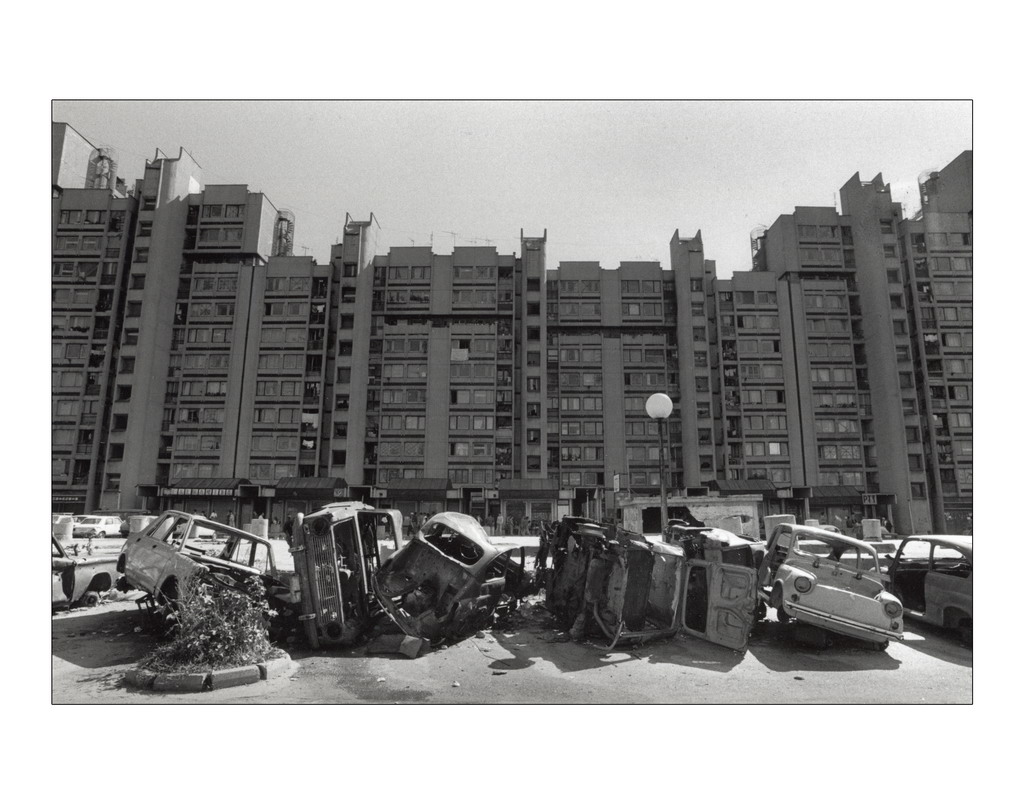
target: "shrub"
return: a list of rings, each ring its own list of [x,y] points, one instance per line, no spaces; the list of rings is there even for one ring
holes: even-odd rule
[[[276,653],[268,640],[267,621],[273,613],[268,609],[264,588],[259,578],[251,577],[236,586],[228,586],[215,581],[209,574],[195,574],[186,580],[179,591],[175,624],[172,628],[170,642],[160,646],[140,662],[140,666],[151,670],[191,672],[246,665],[261,662]]]

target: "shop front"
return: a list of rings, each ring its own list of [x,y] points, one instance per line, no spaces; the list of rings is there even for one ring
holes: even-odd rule
[[[818,521],[819,525],[833,525],[849,535],[853,536],[858,522],[865,517],[864,493],[860,489],[844,486],[812,486],[808,505],[809,517]]]
[[[524,535],[532,533],[539,533],[541,522],[552,521],[560,517],[558,504],[560,493],[557,480],[545,479],[520,478],[499,481],[497,489],[499,506],[495,532],[500,535]]]
[[[62,492],[53,492],[51,495],[51,509],[52,513],[70,514],[85,514],[85,509],[86,497],[84,493],[79,494]]]
[[[228,524],[239,526],[252,518],[254,505],[258,497],[258,486],[242,478],[199,478],[195,479],[181,479],[170,486],[161,486],[156,489],[160,503],[157,511],[173,509],[201,515]],[[140,486],[140,495],[144,492]]]
[[[328,477],[291,477],[278,479],[274,484],[261,485],[258,502],[253,514],[263,516],[268,522],[268,534],[273,537],[281,535],[287,519],[298,513],[306,515],[318,510],[328,504],[348,499],[348,489],[344,479]]]
[[[386,488],[372,488],[373,505],[379,508],[397,509],[402,513],[404,526],[408,531],[412,526],[414,514],[420,525],[426,519],[443,511],[460,511],[460,493],[452,488],[448,478],[401,478],[390,481]]]

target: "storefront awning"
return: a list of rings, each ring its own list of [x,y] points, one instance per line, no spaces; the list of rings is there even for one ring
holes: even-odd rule
[[[389,496],[395,498],[417,500],[446,500],[448,491],[451,487],[450,481],[446,478],[403,478],[390,481],[386,488]]]
[[[717,480],[713,481],[709,481],[709,488],[716,489],[721,493],[734,494],[760,494],[768,492],[774,492],[776,487],[773,482],[766,480]]]
[[[519,478],[499,481],[497,485],[500,498],[505,499],[535,500],[540,499],[557,499],[559,495],[558,481],[554,479],[540,478]]]
[[[279,479],[275,487],[278,493],[286,492],[299,496],[310,496],[315,497],[332,496],[344,494],[347,489],[346,481],[342,478],[320,477],[292,477]]]
[[[820,502],[837,502],[862,503],[862,491],[853,487],[843,486],[816,486],[811,488],[811,497],[813,501]]]
[[[169,487],[160,487],[160,495],[176,497],[226,497],[237,496],[240,492],[242,487],[255,487],[245,478],[195,478],[193,479],[180,479]]]

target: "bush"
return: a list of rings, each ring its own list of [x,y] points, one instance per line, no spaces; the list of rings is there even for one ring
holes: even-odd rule
[[[259,578],[251,577],[237,586],[227,586],[212,580],[209,574],[195,574],[185,581],[180,590],[170,642],[160,646],[139,663],[140,667],[158,671],[196,672],[251,664],[261,662],[277,653],[268,640],[267,621],[272,614],[267,605],[265,591]]]

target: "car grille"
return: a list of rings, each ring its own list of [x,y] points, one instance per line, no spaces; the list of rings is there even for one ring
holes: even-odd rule
[[[309,560],[310,573],[314,584],[314,612],[318,626],[325,627],[331,623],[344,622],[340,584],[331,531],[327,529],[323,534],[316,534],[309,531],[306,535],[306,549]]]

